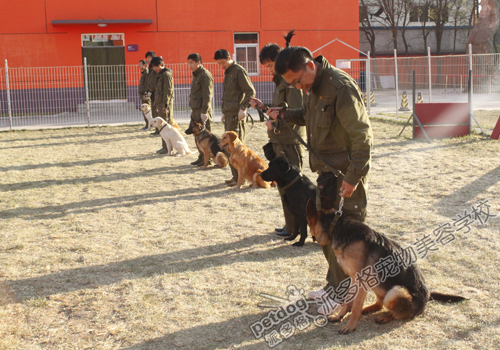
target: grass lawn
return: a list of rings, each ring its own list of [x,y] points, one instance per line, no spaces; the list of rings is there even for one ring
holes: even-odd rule
[[[160,140],[134,126],[127,126],[3,132],[0,139],[0,349],[189,349],[198,350],[233,349],[256,350],[268,349],[268,342],[253,336],[249,326],[265,316],[269,310],[257,306],[268,301],[259,294],[265,293],[284,298],[289,284],[307,292],[324,286],[327,265],[319,246],[308,237],[304,248],[293,247],[271,231],[284,223],[277,189],[244,189],[236,192],[223,184],[230,176],[229,168],[201,170],[188,164],[198,156],[168,157],[155,154],[161,146]],[[280,343],[275,349],[497,349],[500,342],[500,280],[498,276],[500,261],[500,142],[476,136],[427,142],[411,140],[410,127],[398,138],[402,123],[373,118],[374,138],[367,224],[407,247],[426,235],[432,236],[439,225],[449,222],[486,199],[493,217],[485,224],[475,221],[467,228],[454,227],[456,240],[431,252],[418,262],[431,290],[462,295],[470,300],[457,304],[429,303],[424,314],[409,322],[393,321],[385,325],[374,324],[374,315],[363,316],[354,334],[341,336],[339,323],[317,328],[312,325]],[[247,130],[247,145],[262,156],[267,137],[263,124],[256,123],[253,130]],[[222,124],[215,123],[214,132],[221,136]],[[306,167],[304,173],[314,180],[316,176]],[[193,137],[186,137],[190,147],[195,150]]]

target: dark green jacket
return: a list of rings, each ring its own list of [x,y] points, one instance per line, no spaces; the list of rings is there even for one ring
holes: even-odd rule
[[[303,106],[303,98],[302,91],[295,88],[288,88],[286,81],[280,75],[276,75],[272,78],[275,85],[272,104],[271,107],[275,107],[285,101],[290,109],[301,109]],[[301,144],[296,137],[286,125],[279,125],[279,134],[275,134],[274,130],[268,131],[268,136],[271,142],[279,144],[280,142],[284,144]],[[304,126],[296,125],[289,123],[293,130],[297,133],[304,139],[306,138],[306,131]]]
[[[168,68],[164,68],[158,75],[155,94],[155,104],[160,113],[162,107],[168,107],[173,106],[174,96],[174,87],[172,71]]]
[[[147,85],[148,69],[146,68],[141,72],[140,83],[138,88],[138,92],[143,100],[145,98],[144,94],[148,91]]]
[[[255,89],[246,72],[245,68],[235,63],[234,63],[225,70],[223,85],[223,94],[222,113],[227,116],[236,115],[240,109],[244,110],[248,107],[250,99],[255,96]]]
[[[288,110],[284,118],[296,124],[306,126],[309,146],[321,156],[328,158],[328,163],[345,174],[344,180],[350,184],[355,185],[369,173],[373,135],[368,116],[365,109],[361,93],[355,81],[345,72],[330,65],[324,57],[320,56],[314,60],[319,63],[319,68],[312,87],[309,92],[309,100],[302,110]],[[326,164],[310,153],[310,164],[311,170],[321,173],[330,171]]]
[[[158,75],[154,69],[152,68],[150,68],[146,79],[146,83],[145,83],[147,91],[154,93],[156,89],[157,79],[158,79]]]
[[[212,100],[213,96],[214,84],[213,78],[211,73],[202,66],[193,73],[193,78],[191,86],[190,99],[190,106],[194,112],[200,110],[200,113],[205,114],[212,114],[208,112],[212,110]]]

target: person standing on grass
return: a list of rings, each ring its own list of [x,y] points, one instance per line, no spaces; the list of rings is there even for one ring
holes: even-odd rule
[[[155,92],[155,102],[154,107],[161,118],[163,118],[168,124],[172,125],[174,124],[173,115],[174,89],[172,70],[164,66],[164,60],[160,57],[154,57],[151,62],[151,66],[156,72],[158,76]],[[162,149],[158,150],[157,153],[162,154],[166,154],[168,150],[165,142],[162,138]]]
[[[289,47],[279,53],[275,62],[275,71],[283,77],[289,86],[304,90],[309,96],[304,108],[281,112],[277,109],[271,109],[269,114],[275,121],[279,118],[291,123],[306,126],[308,146],[319,156],[309,153],[310,168],[319,174],[317,181],[319,194],[328,197],[333,203],[335,208],[339,208],[340,198],[344,197],[343,215],[362,221],[366,218],[367,196],[366,198],[367,178],[370,166],[373,135],[368,116],[365,109],[361,93],[355,81],[345,72],[332,66],[323,56],[314,57],[306,47]],[[329,266],[327,277],[328,284],[322,289],[308,293],[309,298],[321,300],[328,288],[336,288],[346,277],[339,265],[331,246],[327,245],[322,247]],[[324,303],[317,311],[323,314],[329,314],[335,309],[333,303]],[[335,176],[335,170],[341,171],[344,175]]]
[[[154,118],[159,116],[159,115],[154,107],[155,99],[155,93],[158,76],[156,72],[153,68],[151,64],[152,59],[156,57],[155,51],[148,51],[145,56],[146,60],[148,64],[148,73],[146,81],[147,93],[149,97],[151,102],[150,106],[152,111],[152,117]],[[156,131],[150,135],[159,135],[159,131],[157,128]]]
[[[240,140],[244,143],[245,139],[245,123],[246,111],[250,101],[255,95],[255,90],[253,85],[249,78],[246,69],[233,61],[228,51],[224,49],[220,49],[215,52],[214,58],[224,71],[222,111],[222,122],[224,123],[225,131],[233,131],[237,133]],[[227,186],[235,186],[238,178],[238,171],[230,164],[232,174],[232,178],[226,181]],[[226,155],[229,156],[226,151]]]
[[[141,102],[141,104],[148,104],[151,108],[151,100],[147,93],[147,85],[146,85],[148,73],[148,66],[147,61],[143,59],[139,61],[139,68],[141,73],[140,82],[138,89],[138,92],[140,96]],[[143,112],[143,116],[146,124],[144,128],[140,129],[143,130],[148,130],[149,126],[149,123],[146,117]]]
[[[188,64],[190,69],[193,73],[193,76],[190,93],[190,106],[192,110],[191,117],[191,121],[203,124],[206,130],[211,131],[212,113],[212,103],[214,84],[212,74],[202,66],[202,57],[197,53],[193,53],[188,56]],[[191,163],[191,165],[202,166],[204,163],[204,157],[202,152],[198,149],[199,153],[198,159]]]
[[[274,69],[276,57],[283,48],[275,43],[267,43],[261,50],[259,56],[260,63],[266,67],[273,76],[273,80],[275,87],[271,106],[276,107],[285,101],[290,109],[299,109],[303,107],[303,99],[302,90],[294,88],[288,88],[285,80]],[[293,132],[289,128],[284,125],[279,126],[276,122],[267,121],[269,142],[272,144],[273,156],[270,160],[281,155],[285,155],[291,164],[295,165],[302,170],[303,160],[303,148]],[[282,188],[278,187],[284,213],[285,222],[285,226],[281,228],[276,228],[275,231],[278,236],[286,237],[295,233],[295,216],[286,207],[283,196],[285,191]],[[270,106],[266,106],[258,98],[252,98],[250,105],[255,108],[257,105],[262,111],[266,112]],[[304,139],[306,134],[304,126],[289,124],[292,129]],[[292,29],[285,38],[286,42],[286,47],[290,47],[290,41],[295,32]],[[275,133],[274,128],[278,127],[280,133]]]

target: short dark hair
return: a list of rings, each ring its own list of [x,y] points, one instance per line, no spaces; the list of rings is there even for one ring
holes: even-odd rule
[[[261,50],[259,54],[259,60],[261,64],[263,64],[267,61],[275,62],[273,61],[275,61],[278,54],[283,48],[278,45],[279,44],[273,43],[267,43]]]
[[[154,67],[155,66],[160,66],[164,65],[164,61],[163,61],[162,57],[153,57],[150,63],[150,65]]]
[[[200,54],[196,53],[191,53],[188,57],[187,59],[190,60],[190,59],[196,62],[198,62],[202,63],[202,59]]]
[[[280,51],[284,50],[283,49],[282,47],[275,43],[267,43],[261,50],[259,56],[259,60],[261,64],[264,64],[264,62],[269,61],[273,62],[277,59],[276,58]],[[290,30],[287,34],[283,36],[286,42],[286,47],[290,47],[290,43],[291,39],[295,34],[294,33],[295,30]]]
[[[156,55],[154,51],[149,51],[145,54],[145,58],[148,58],[146,57],[151,56],[152,58],[156,57]]]
[[[230,59],[230,55],[228,51],[224,49],[220,49],[216,51],[214,57],[215,60],[222,59]]]
[[[139,64],[140,63],[144,65],[147,64],[147,61],[143,59],[139,60]]]
[[[292,70],[293,72],[297,72],[303,69],[308,61],[313,59],[312,53],[305,47],[300,47],[292,46],[282,50],[276,58],[275,63],[275,70],[277,74],[282,75],[286,73],[287,71]]]

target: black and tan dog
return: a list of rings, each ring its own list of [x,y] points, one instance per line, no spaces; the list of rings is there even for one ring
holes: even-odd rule
[[[261,176],[264,181],[276,181],[278,187],[284,191],[283,199],[284,205],[295,216],[295,225],[292,236],[285,238],[286,241],[294,241],[300,232],[300,240],[292,245],[302,247],[307,237],[307,226],[306,207],[309,199],[315,200],[316,194],[316,186],[305,175],[301,174],[300,169],[296,166],[291,164],[285,156],[279,156],[270,161],[268,169],[261,173]]]
[[[458,302],[466,299],[462,297],[434,292],[430,293],[424,282],[423,276],[416,264],[408,264],[398,265],[399,272],[383,275],[382,269],[376,269],[381,260],[386,262],[401,252],[401,246],[384,235],[373,230],[363,223],[349,218],[341,217],[337,224],[331,227],[336,211],[327,197],[321,197],[321,210],[318,212],[314,201],[310,200],[307,205],[307,219],[309,223],[311,235],[316,238],[317,242],[321,245],[331,244],[339,265],[347,276],[351,278],[352,284],[358,284],[357,293],[353,300],[344,304],[340,312],[335,316],[328,318],[332,322],[340,322],[347,313],[351,310],[351,315],[347,324],[340,329],[339,333],[346,334],[354,331],[362,314],[378,311],[385,307],[388,311],[381,314],[376,318],[376,322],[380,324],[389,322],[393,319],[401,320],[410,319],[421,314],[424,310],[426,303],[431,300]],[[376,303],[363,308],[365,297],[367,293],[363,287],[359,285],[358,276],[362,276],[362,270],[373,266],[372,271],[377,274],[380,283],[371,288],[377,298]]]
[[[195,141],[198,148],[204,155],[204,163],[201,167],[203,170],[207,167],[210,159],[213,159],[215,165],[222,168],[228,166],[228,160],[226,156],[223,152],[218,143],[219,139],[213,134],[209,131],[205,129],[203,125],[192,120],[191,121],[189,127],[185,132],[188,135],[193,134],[195,137]]]

